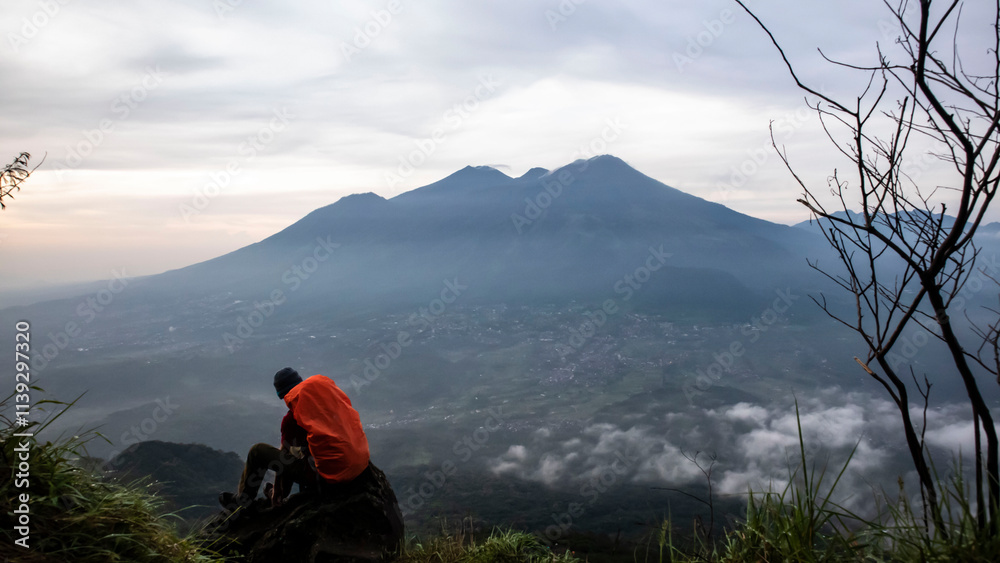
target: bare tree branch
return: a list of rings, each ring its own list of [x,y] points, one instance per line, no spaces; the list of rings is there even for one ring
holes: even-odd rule
[[[833,309],[824,296],[812,298],[828,316],[857,333],[868,347],[866,359],[855,358],[869,376],[879,383],[894,401],[903,424],[904,436],[919,479],[925,512],[941,534],[947,531],[932,470],[934,461],[924,443],[931,386],[926,374],[921,385],[912,363],[894,351],[908,331],[922,330],[946,347],[954,379],[965,387],[974,427],[976,470],[977,525],[992,535],[1000,535],[1000,463],[996,426],[972,367],[991,373],[1000,383],[1000,312],[987,308],[994,320],[979,328],[964,309],[957,318],[967,320],[978,343],[967,345],[964,333],[956,330],[952,316],[975,268],[979,252],[974,240],[1000,184],[1000,0],[993,11],[992,75],[982,76],[966,71],[958,43],[963,21],[961,0],[947,0],[939,10],[931,10],[936,0],[916,0],[912,6],[919,8],[919,25],[911,26],[904,16],[911,2],[884,3],[900,28],[897,43],[907,58],[894,63],[877,44],[875,65],[836,61],[820,52],[822,59],[846,71],[863,73],[867,81],[858,96],[842,102],[803,83],[774,34],[741,0],[733,0],[756,21],[772,41],[797,87],[820,101],[810,104],[834,148],[853,162],[849,182],[835,170],[828,180],[829,197],[797,176],[786,149],[771,142],[803,193],[799,200],[822,225],[825,239],[841,260],[837,270],[822,273],[852,298],[851,313]],[[919,138],[937,144],[930,154],[941,164],[937,173],[951,175],[947,184],[926,186],[904,169],[912,141]],[[918,431],[910,413],[910,390],[922,397],[923,417]],[[898,375],[900,368],[910,372],[909,382]],[[837,209],[824,205],[832,196]],[[901,92],[898,101],[889,93]]]

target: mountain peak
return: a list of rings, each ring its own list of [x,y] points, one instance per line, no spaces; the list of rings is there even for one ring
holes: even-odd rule
[[[533,167],[521,176],[516,179],[519,180],[532,180],[537,179],[550,172],[546,169],[541,167]]]
[[[444,180],[455,178],[456,179],[482,181],[494,181],[499,182],[511,180],[513,178],[493,167],[484,165],[476,166],[469,165],[445,178]]]
[[[344,207],[350,207],[362,205],[366,205],[388,201],[386,199],[372,192],[367,192],[365,193],[361,193],[348,195],[341,198],[334,204],[341,208]]]
[[[493,167],[487,166],[467,166],[438,181],[433,183],[399,195],[394,198],[403,201],[407,200],[419,194],[423,196],[432,195],[445,195],[474,190],[485,189],[512,182],[514,179]]]
[[[576,162],[585,161],[588,167],[595,166],[604,169],[624,169],[635,170],[633,168],[620,158],[609,154],[604,154],[592,157],[588,159],[581,159]]]
[[[569,164],[547,173],[551,176],[568,173],[575,177],[585,175],[599,182],[616,184],[641,178],[645,181],[655,181],[637,170],[620,158],[606,154],[584,159],[578,159]]]

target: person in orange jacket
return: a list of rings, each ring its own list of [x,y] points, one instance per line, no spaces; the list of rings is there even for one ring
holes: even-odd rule
[[[274,386],[279,397],[285,402],[289,409],[281,423],[281,448],[276,448],[270,444],[258,443],[251,448],[235,495],[231,493],[220,493],[220,503],[227,508],[247,506],[256,498],[268,468],[276,473],[275,483],[269,494],[272,506],[278,506],[290,491],[293,484],[297,483],[303,492],[332,491],[357,479],[369,470],[370,460],[368,443],[358,413],[345,393],[329,378],[322,375],[315,375],[303,380],[293,368],[285,367],[274,375]]]

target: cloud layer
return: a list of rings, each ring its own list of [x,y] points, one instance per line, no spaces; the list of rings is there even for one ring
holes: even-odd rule
[[[743,496],[749,491],[780,490],[788,483],[790,471],[796,469],[800,461],[799,427],[793,405],[757,405],[743,402],[724,408],[673,413],[654,424],[631,426],[626,424],[594,423],[571,435],[546,428],[539,429],[524,443],[511,445],[506,452],[486,463],[496,475],[510,475],[556,487],[578,487],[614,476],[622,482],[663,487],[681,487],[705,484],[705,477],[693,458],[707,469],[713,457],[717,460],[712,473],[716,494]],[[838,487],[837,501],[856,508],[869,505],[876,490],[894,493],[898,476],[914,484],[895,406],[885,399],[829,388],[799,403],[799,416],[806,456],[812,468],[827,469],[829,484],[854,450],[847,473]],[[936,451],[941,470],[946,472],[950,454],[971,454],[971,426],[961,405],[950,405],[928,411],[927,444]],[[920,421],[921,412],[915,409],[912,415]]]

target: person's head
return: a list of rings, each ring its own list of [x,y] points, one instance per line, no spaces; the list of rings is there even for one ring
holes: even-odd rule
[[[277,372],[274,377],[274,385],[278,396],[281,400],[290,390],[303,381],[297,371],[290,367],[285,367]]]

